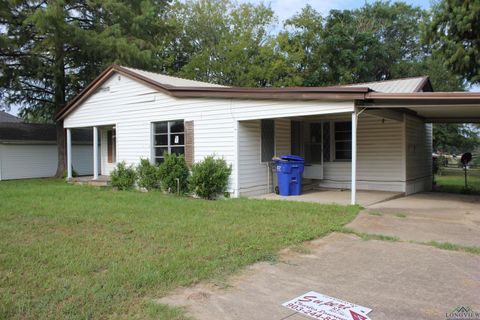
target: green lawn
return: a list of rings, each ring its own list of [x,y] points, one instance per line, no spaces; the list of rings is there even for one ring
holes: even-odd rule
[[[436,190],[444,192],[459,193],[480,194],[480,169],[473,169],[468,171],[468,183],[469,189],[465,192],[465,184],[464,171],[460,168],[442,168],[441,175],[436,175],[435,178],[437,184],[437,188]]]
[[[205,279],[220,280],[245,266],[261,260],[274,261],[276,253],[282,248],[324,235],[331,230],[352,220],[359,208],[294,202],[239,199],[208,201],[163,195],[158,192],[117,192],[112,190],[70,185],[58,180],[0,181],[0,319],[182,319],[182,312],[151,302],[177,287],[189,285]]]

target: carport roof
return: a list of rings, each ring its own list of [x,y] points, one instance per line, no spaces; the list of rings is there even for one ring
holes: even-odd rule
[[[476,92],[428,92],[404,93],[385,93],[371,92],[365,95],[365,100],[361,103],[368,108],[397,109],[407,109],[415,113],[429,123],[444,123],[448,122],[457,123],[467,123],[480,122],[480,93]]]

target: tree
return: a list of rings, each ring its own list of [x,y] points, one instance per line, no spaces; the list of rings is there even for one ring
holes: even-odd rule
[[[178,26],[178,34],[173,52],[176,58],[172,59],[173,66],[173,72],[181,76],[207,82],[227,85],[261,87],[271,85],[281,78],[284,66],[281,58],[275,51],[275,44],[269,32],[274,21],[274,16],[272,10],[262,4],[256,5],[249,3],[237,4],[229,0],[198,0],[177,4],[172,15],[173,24]]]
[[[438,150],[450,153],[457,153],[472,152],[480,145],[479,130],[477,126],[469,124],[451,124],[448,123],[444,124],[435,124],[433,128],[433,144],[434,150]]]
[[[332,85],[393,79],[404,77],[429,75],[436,91],[457,91],[464,90],[464,82],[443,65],[438,58],[432,56],[430,46],[422,42],[422,22],[428,17],[427,12],[404,3],[375,2],[354,10],[331,10],[327,16],[323,17],[308,5],[298,14],[286,21],[284,30],[277,36],[278,45],[291,69],[295,70],[297,77],[301,77],[301,84],[308,86]]]
[[[279,32],[277,39],[279,49],[283,54],[285,61],[290,67],[294,75],[292,79],[293,84],[307,86],[314,86],[324,82],[322,63],[323,60],[321,55],[322,39],[321,33],[323,29],[323,17],[308,4],[302,9],[300,13],[285,21],[283,31]]]
[[[6,106],[14,104],[21,106],[21,115],[28,121],[53,122],[55,114],[65,105],[66,101],[76,94],[104,68],[111,63],[124,63],[130,66],[156,70],[162,67],[158,58],[163,35],[167,29],[162,16],[168,2],[159,0],[145,0],[141,1],[113,0],[71,1],[65,0],[39,1],[10,1],[2,0],[0,6],[0,98]],[[65,141],[63,123],[59,120],[57,127],[58,163],[57,176],[61,176],[65,170]]]
[[[451,71],[461,76],[472,83],[480,83],[480,0],[467,1],[459,0],[443,0],[433,7],[433,16],[428,26],[427,30],[426,39],[433,45],[434,51],[445,63]]]

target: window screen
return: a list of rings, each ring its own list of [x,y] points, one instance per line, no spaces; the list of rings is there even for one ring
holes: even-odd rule
[[[266,162],[271,161],[274,156],[274,120],[261,120],[261,162]]]
[[[303,136],[302,123],[299,121],[292,121],[291,124],[291,153],[294,155],[302,155],[303,140]]]
[[[309,142],[306,145],[306,151],[305,153],[307,163],[322,163],[322,123],[311,123],[310,126]]]
[[[174,153],[178,155],[185,153],[185,145],[184,122],[183,120],[176,120],[174,121],[166,121],[153,123],[153,140],[154,158],[156,163],[161,163],[164,159],[163,155],[165,152],[170,153]]]
[[[330,131],[330,122],[324,122],[323,125],[323,162],[327,162],[331,161],[331,145],[330,140],[331,136]]]
[[[351,160],[352,152],[352,140],[351,142],[352,131],[351,122],[335,122],[335,160]]]

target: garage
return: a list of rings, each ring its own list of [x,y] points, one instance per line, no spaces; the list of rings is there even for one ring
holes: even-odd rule
[[[55,125],[45,124],[30,124],[11,121],[13,122],[0,122],[0,180],[22,179],[51,177],[55,175],[57,167],[57,154],[56,131]],[[93,172],[93,164],[91,160],[93,156],[92,139],[91,131],[79,129],[72,133],[72,153],[76,156],[72,164],[73,170],[79,175],[91,175]]]

